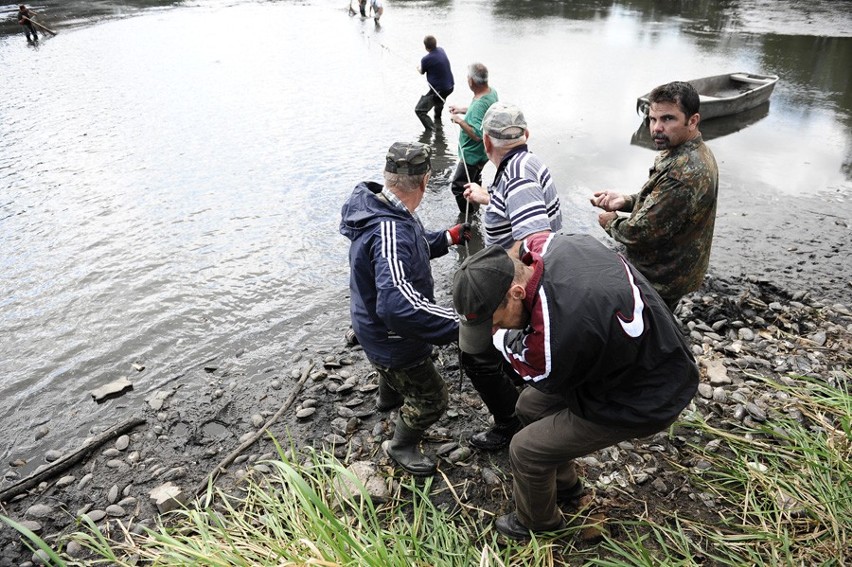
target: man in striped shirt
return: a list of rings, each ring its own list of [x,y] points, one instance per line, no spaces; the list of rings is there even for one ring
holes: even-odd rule
[[[515,257],[522,240],[534,234],[561,231],[562,217],[557,189],[547,166],[528,149],[529,130],[521,109],[514,105],[496,102],[487,110],[482,123],[483,140],[487,157],[497,168],[494,181],[487,190],[474,183],[466,185],[464,196],[469,202],[486,206],[483,212],[484,240],[486,246],[499,245]],[[483,353],[467,353],[462,345],[462,366],[494,418],[494,427],[471,436],[470,443],[475,447],[485,450],[495,450],[507,446],[520,424],[514,410],[519,395],[512,381],[520,382],[514,372],[504,364],[503,358],[494,347]]]

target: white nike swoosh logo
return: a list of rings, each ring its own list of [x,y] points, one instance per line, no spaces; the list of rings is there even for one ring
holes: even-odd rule
[[[645,328],[643,315],[643,311],[645,306],[641,296],[640,291],[628,266],[623,258],[619,257],[626,271],[632,292],[634,304],[631,318],[627,318],[620,311],[616,314],[620,325],[626,334],[634,339],[641,336]]]

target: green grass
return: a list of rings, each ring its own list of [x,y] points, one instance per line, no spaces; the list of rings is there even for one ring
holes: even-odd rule
[[[713,496],[715,503],[715,519],[700,521],[684,517],[675,510],[669,512],[666,524],[622,522],[624,536],[618,541],[610,539],[602,546],[617,559],[593,560],[592,564],[609,566],[694,565],[845,565],[852,561],[852,439],[852,400],[847,389],[840,390],[815,380],[803,378],[795,388],[754,377],[770,390],[783,391],[788,395],[788,406],[802,413],[801,421],[783,412],[774,415],[758,429],[719,427],[711,425],[702,416],[692,415],[679,424],[692,431],[700,442],[691,444],[679,461],[693,457],[710,463],[710,467],[701,471],[685,469],[693,491]]]
[[[348,470],[331,455],[313,453],[307,466],[288,460],[279,446],[279,459],[268,463],[272,473],[250,477],[237,497],[211,488],[200,502],[167,515],[163,523],[139,536],[126,531],[106,537],[91,522],[67,538],[76,540],[97,556],[84,564],[181,566],[186,565],[462,566],[555,565],[641,566],[718,565],[844,565],[852,561],[852,464],[852,401],[847,390],[834,388],[814,380],[801,379],[794,388],[764,380],[764,389],[786,392],[786,407],[773,411],[765,424],[753,429],[727,424],[723,429],[695,413],[685,414],[678,427],[692,441],[670,465],[680,469],[692,492],[712,498],[715,506],[692,518],[687,510],[665,510],[657,502],[653,521],[611,521],[604,542],[590,549],[579,542],[580,517],[557,539],[538,538],[526,543],[504,542],[491,527],[490,513],[456,501],[450,512],[432,503],[433,481],[397,480],[391,499],[383,504],[374,503]],[[21,532],[33,549],[43,549],[52,565],[79,565],[9,519],[0,518]],[[711,466],[686,468],[679,463],[705,461]],[[341,478],[348,478],[354,489],[341,490]],[[786,408],[796,409],[801,417],[784,412]]]

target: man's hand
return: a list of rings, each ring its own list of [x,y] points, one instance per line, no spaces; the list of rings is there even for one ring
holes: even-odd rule
[[[592,205],[601,208],[606,211],[618,211],[625,205],[626,201],[623,195],[612,191],[602,191],[600,192],[595,192],[590,200]]]
[[[603,212],[599,214],[598,220],[601,227],[605,230],[607,229],[607,225],[619,216],[616,212]]]
[[[463,195],[468,202],[484,205],[488,205],[490,202],[490,197],[486,189],[475,183],[469,183],[465,185],[465,189]]]
[[[453,245],[459,245],[470,241],[471,237],[471,225],[468,223],[462,223],[454,226],[447,230],[448,242]]]
[[[458,107],[454,105],[449,105],[448,109],[449,109],[450,114],[454,115],[457,114],[466,114],[467,110],[467,107]]]

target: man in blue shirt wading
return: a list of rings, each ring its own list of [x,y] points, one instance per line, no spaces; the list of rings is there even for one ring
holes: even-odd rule
[[[424,45],[428,53],[422,59],[418,69],[421,74],[426,74],[427,81],[430,86],[429,91],[420,98],[415,108],[415,112],[427,131],[434,129],[434,124],[428,113],[434,107],[435,121],[440,121],[445,100],[454,91],[454,80],[449,60],[443,48],[438,47],[435,36],[428,35],[424,39]]]

